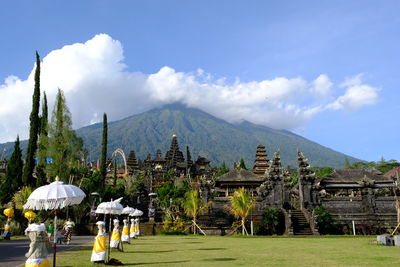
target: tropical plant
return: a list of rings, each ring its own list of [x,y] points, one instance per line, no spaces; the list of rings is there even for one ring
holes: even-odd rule
[[[12,202],[13,202],[16,209],[19,210],[23,210],[23,206],[27,201],[29,197],[33,190],[32,188],[28,186],[23,186],[20,191],[16,192],[12,198]]]
[[[275,208],[268,208],[264,210],[262,221],[262,225],[266,228],[268,234],[281,234],[284,230],[284,216],[283,212],[279,209]]]
[[[240,224],[242,228],[242,234],[248,234],[247,230],[245,226],[245,221],[248,216],[255,206],[255,204],[252,197],[251,197],[250,193],[243,188],[240,188],[235,191],[234,190],[233,196],[230,196],[230,202],[231,206],[227,207],[228,211],[232,214],[237,218],[240,219]]]
[[[196,220],[197,220],[197,216],[205,212],[207,209],[211,204],[211,202],[207,202],[206,204],[203,204],[202,200],[199,196],[199,191],[195,189],[196,190],[192,190],[185,193],[185,199],[183,205],[186,215],[192,218],[193,224],[192,222],[193,232],[195,234],[197,234],[197,227],[204,235],[204,233],[201,228],[197,225]]]

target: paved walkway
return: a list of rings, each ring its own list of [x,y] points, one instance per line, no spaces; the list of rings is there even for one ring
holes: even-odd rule
[[[29,244],[30,242],[28,238],[22,238],[18,239],[13,239],[9,241],[4,240],[0,242],[0,267],[13,267],[20,266],[25,263],[26,259],[24,255],[28,252],[29,248]],[[95,236],[73,236],[72,241],[70,245],[57,245],[57,253],[63,251],[85,244],[93,241]],[[52,249],[49,253],[49,261],[52,257]]]

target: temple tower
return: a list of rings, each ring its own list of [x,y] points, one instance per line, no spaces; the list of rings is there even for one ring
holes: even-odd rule
[[[127,163],[128,171],[129,175],[133,174],[135,171],[139,169],[138,163],[134,150],[130,151],[127,161]]]
[[[297,154],[298,170],[298,181],[299,185],[300,203],[302,209],[312,209],[316,201],[316,196],[312,196],[312,187],[315,180],[315,173],[311,169],[311,167],[307,160],[304,156],[302,152],[299,151]]]
[[[184,162],[184,159],[183,154],[179,149],[179,147],[176,134],[174,134],[173,133],[172,138],[170,149],[166,154],[165,159],[167,162],[168,167],[169,169],[173,169],[176,168],[178,162]]]
[[[261,176],[265,175],[265,173],[269,166],[269,160],[267,159],[267,155],[266,150],[264,145],[261,144],[257,146],[257,149],[255,159],[255,163],[253,167],[253,171],[255,175]]]

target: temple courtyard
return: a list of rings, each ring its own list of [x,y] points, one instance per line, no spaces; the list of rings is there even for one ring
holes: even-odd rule
[[[124,253],[113,249],[110,256],[119,260],[126,266],[220,266],[232,266],[236,265],[249,266],[400,266],[400,247],[389,247],[375,244],[376,236],[335,236],[313,237],[279,237],[205,236],[144,236],[134,240],[129,244],[124,244]],[[92,244],[88,244],[84,246],[60,253],[57,257],[57,266],[103,266],[90,263]]]

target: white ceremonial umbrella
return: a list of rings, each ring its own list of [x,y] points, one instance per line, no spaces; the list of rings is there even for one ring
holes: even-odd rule
[[[61,209],[67,206],[78,204],[80,204],[86,195],[79,187],[58,181],[58,177],[56,177],[56,181],[38,188],[33,191],[24,205],[24,209],[41,210],[55,210],[54,229],[57,229],[57,215],[56,210]],[[54,243],[53,262],[53,266],[56,266],[56,235],[54,235]]]
[[[122,214],[129,214],[133,213],[136,209],[128,206],[124,208],[123,209],[121,213]]]
[[[144,215],[142,214],[144,213],[140,210],[136,209],[135,210],[134,212],[130,214],[130,216],[137,217]]]
[[[123,207],[121,203],[120,205],[120,201],[124,198],[120,198],[113,201],[107,202],[103,202],[99,204],[95,212],[96,213],[101,214],[105,214],[105,215],[109,214],[110,215],[109,232],[109,247],[108,245],[109,251],[108,256],[108,260],[109,262],[110,255],[110,251],[111,231],[111,216],[112,214],[116,215],[120,215],[122,213]]]

